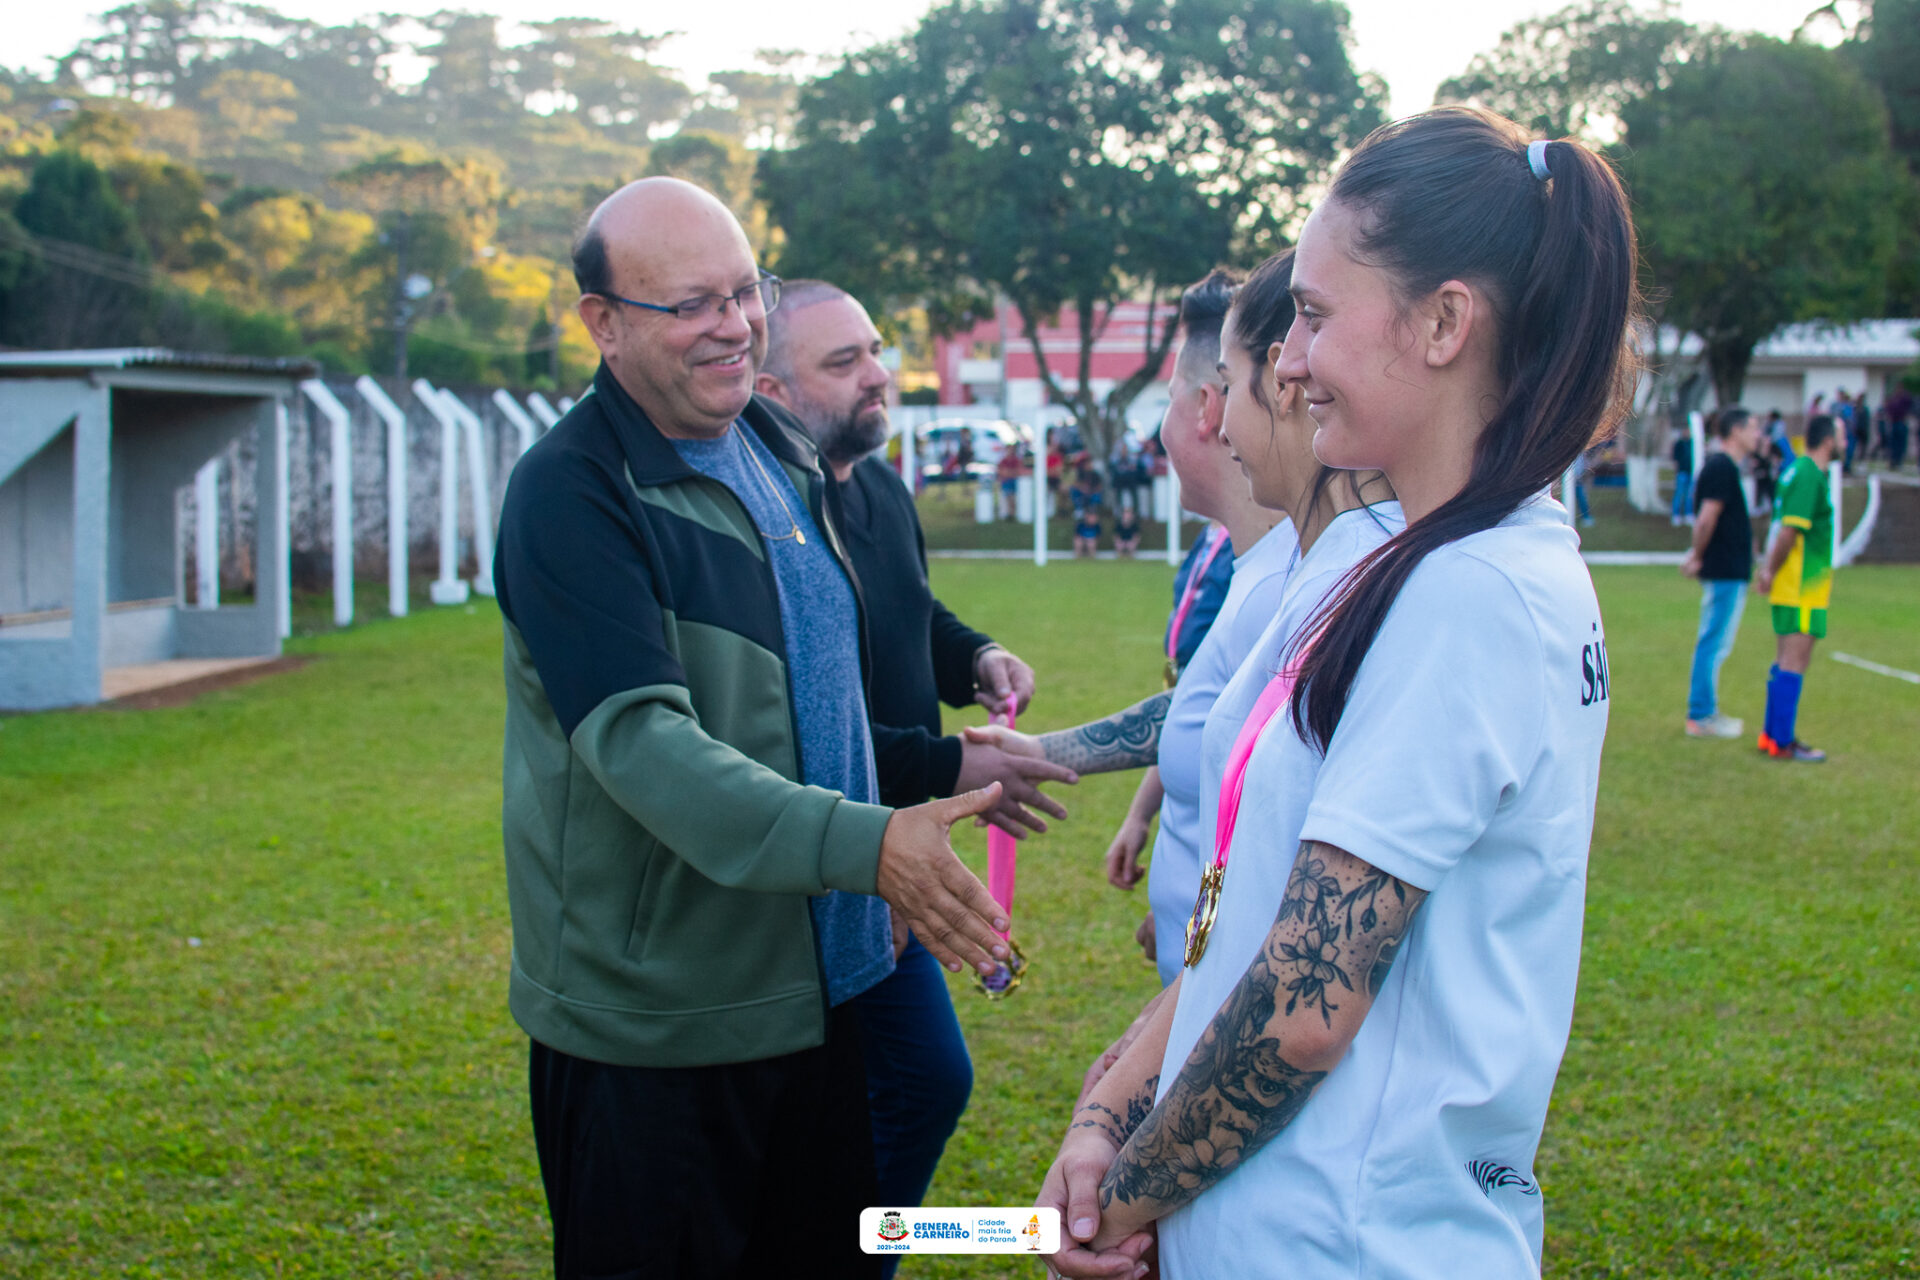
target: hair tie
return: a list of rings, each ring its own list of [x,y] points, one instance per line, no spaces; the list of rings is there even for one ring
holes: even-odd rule
[[[1550,142],[1543,140],[1537,140],[1530,143],[1527,150],[1527,158],[1533,176],[1541,182],[1547,182],[1552,176],[1545,153]]]

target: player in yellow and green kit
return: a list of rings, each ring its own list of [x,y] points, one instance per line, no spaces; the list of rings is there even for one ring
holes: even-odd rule
[[[1779,522],[1765,561],[1756,578],[1756,587],[1769,593],[1773,625],[1777,638],[1776,660],[1768,682],[1764,727],[1758,739],[1759,749],[1775,758],[1818,764],[1826,759],[1825,753],[1798,740],[1796,730],[1798,703],[1815,640],[1825,636],[1831,584],[1835,513],[1827,473],[1836,449],[1835,422],[1827,415],[1814,415],[1807,424],[1804,453],[1792,464],[1778,486],[1776,504]]]

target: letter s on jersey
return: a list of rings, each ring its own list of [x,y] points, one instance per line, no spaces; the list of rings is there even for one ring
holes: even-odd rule
[[[1582,647],[1582,691],[1581,706],[1588,707],[1608,699],[1610,690],[1610,677],[1607,653],[1603,636]]]

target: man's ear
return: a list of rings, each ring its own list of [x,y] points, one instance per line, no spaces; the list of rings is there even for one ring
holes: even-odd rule
[[[1225,395],[1221,387],[1212,382],[1202,381],[1196,384],[1196,392],[1201,398],[1199,425],[1201,439],[1219,440],[1224,418]]]
[[[755,393],[773,400],[784,407],[791,408],[784,383],[777,376],[764,372],[756,373],[754,387]]]
[[[1418,340],[1424,350],[1425,363],[1432,368],[1446,367],[1457,359],[1487,315],[1483,296],[1459,280],[1448,280],[1440,285],[1417,310]]]
[[[615,331],[615,306],[596,294],[587,293],[581,296],[577,304],[577,310],[590,336],[604,356],[618,346]]]

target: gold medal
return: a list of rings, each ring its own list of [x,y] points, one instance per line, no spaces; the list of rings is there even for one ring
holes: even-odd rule
[[[1184,967],[1193,967],[1204,954],[1210,932],[1216,917],[1224,876],[1224,868],[1215,862],[1204,869],[1194,909],[1186,928],[1184,958]]]
[[[976,988],[990,1000],[998,1000],[1006,998],[1019,988],[1029,967],[1029,963],[1014,938],[1009,934],[1005,939],[1010,953],[1006,961],[1001,961],[991,974],[983,974],[976,968],[973,973]]]

